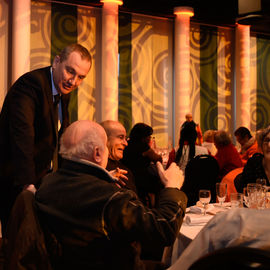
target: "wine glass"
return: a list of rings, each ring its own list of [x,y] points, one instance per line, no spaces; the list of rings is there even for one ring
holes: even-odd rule
[[[225,183],[216,183],[216,193],[218,200],[220,204],[221,207],[226,198],[227,192],[227,184]]]
[[[200,201],[203,205],[204,211],[203,215],[207,214],[206,213],[206,207],[209,202],[210,202],[211,198],[211,194],[210,190],[199,190],[199,199]]]
[[[244,187],[243,190],[243,194],[244,204],[247,206],[245,207],[249,207],[249,205],[248,192],[247,187]]]

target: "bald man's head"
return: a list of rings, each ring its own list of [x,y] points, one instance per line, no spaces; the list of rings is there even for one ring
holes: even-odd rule
[[[108,155],[108,151],[106,145],[107,141],[107,137],[104,129],[98,124],[94,122],[87,120],[81,120],[73,123],[67,128],[61,138],[60,145],[60,153],[63,158],[71,159],[74,158],[87,160],[95,163],[105,168],[107,164]]]

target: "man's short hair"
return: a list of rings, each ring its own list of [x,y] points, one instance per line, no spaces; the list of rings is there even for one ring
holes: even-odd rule
[[[62,62],[65,61],[69,56],[71,53],[75,51],[78,52],[83,60],[87,60],[91,63],[92,62],[92,58],[89,52],[86,48],[79,44],[73,44],[66,46],[60,53],[59,55],[61,63]]]
[[[244,138],[247,136],[248,136],[249,140],[252,136],[249,130],[250,129],[248,129],[245,127],[239,127],[239,128],[235,130],[234,135],[237,136],[238,136],[243,139]]]

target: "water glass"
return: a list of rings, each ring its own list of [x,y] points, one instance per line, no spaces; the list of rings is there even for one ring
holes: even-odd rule
[[[204,210],[203,216],[204,215],[206,214],[206,209],[207,203],[208,205],[211,199],[211,194],[210,190],[200,190],[199,193],[199,199],[202,204],[203,204]]]
[[[220,204],[221,207],[226,198],[227,192],[227,184],[225,183],[216,183],[216,193],[218,200]]]
[[[242,208],[243,206],[243,194],[241,193],[231,193],[230,196],[231,204],[231,208]]]

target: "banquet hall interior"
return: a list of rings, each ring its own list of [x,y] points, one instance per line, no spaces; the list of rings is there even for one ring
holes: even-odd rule
[[[202,0],[178,0],[135,1],[129,0],[117,1],[113,8],[105,1],[70,0],[60,1],[16,0],[12,1],[0,0],[1,40],[0,109],[10,86],[19,76],[28,71],[51,64],[53,57],[67,44],[77,42],[88,48],[93,57],[93,64],[90,72],[82,85],[73,93],[69,110],[72,121],[79,119],[87,119],[99,122],[109,119],[118,120],[123,123],[128,133],[135,123],[143,122],[153,127],[156,142],[159,147],[175,146],[178,142],[180,125],[184,122],[186,113],[192,113],[194,121],[199,124],[203,132],[210,129],[223,129],[232,133],[238,126],[244,126],[255,132],[269,124],[269,112],[270,79],[268,75],[270,51],[270,3],[266,0],[228,0],[224,1]]]
[[[223,130],[231,135],[233,145],[238,144],[233,132],[239,127],[247,127],[254,136],[257,131],[269,126],[270,120],[270,0],[79,0],[0,0],[0,111],[8,90],[21,75],[29,71],[51,65],[53,60],[65,46],[74,43],[79,43],[88,49],[92,57],[92,65],[88,74],[79,87],[72,92],[68,109],[71,122],[78,120],[91,120],[100,123],[106,120],[114,120],[122,123],[128,134],[136,123],[144,123],[152,127],[156,146],[160,149],[170,150],[178,145],[181,128],[185,120],[187,114],[191,114],[195,123],[199,124],[202,134],[209,130]],[[237,176],[235,171],[228,181]],[[231,193],[236,192],[234,185]]]

